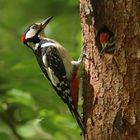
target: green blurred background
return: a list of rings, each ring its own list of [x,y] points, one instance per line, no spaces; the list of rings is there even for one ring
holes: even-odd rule
[[[32,52],[25,46],[21,44],[21,35],[26,28],[31,24],[35,22],[40,21],[50,16],[54,16],[53,20],[49,24],[45,31],[47,37],[54,39],[61,43],[70,53],[73,58],[77,59],[80,52],[81,44],[80,20],[79,15],[79,0],[41,0],[37,1],[33,0],[0,0],[0,140],[80,140],[80,131],[76,123],[70,114],[65,105],[56,94],[52,88],[50,84],[43,75],[38,66],[34,56]]]

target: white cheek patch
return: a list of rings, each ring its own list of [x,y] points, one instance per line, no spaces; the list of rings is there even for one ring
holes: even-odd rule
[[[36,35],[37,31],[34,29],[30,29],[26,34],[26,39],[31,38]]]

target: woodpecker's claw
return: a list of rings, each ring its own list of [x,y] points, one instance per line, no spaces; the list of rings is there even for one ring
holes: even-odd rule
[[[84,51],[84,47],[82,47],[80,56],[79,57],[77,61],[73,61],[71,62],[72,64],[75,68],[79,68],[80,64],[84,61],[83,60],[86,56],[85,52]]]

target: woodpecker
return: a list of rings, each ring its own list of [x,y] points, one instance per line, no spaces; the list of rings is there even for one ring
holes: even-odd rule
[[[79,85],[78,70],[81,63],[83,59],[83,55],[81,54],[78,60],[79,61],[76,61],[72,60],[72,59],[68,53],[65,48],[56,41],[45,37],[44,34],[44,30],[52,18],[52,16],[39,23],[35,23],[28,27],[26,31],[23,34],[21,38],[23,44],[24,44],[32,50],[36,57],[38,63],[42,71],[46,77],[50,82],[52,86],[63,101],[65,103],[66,103],[69,109],[73,116],[76,120],[79,126],[82,130],[83,131],[84,129],[81,117],[80,116],[77,109],[78,97]]]
[[[101,54],[105,53],[112,54],[114,52],[115,48],[115,41],[113,32],[110,31],[106,25],[103,25],[103,26],[98,32],[96,39],[96,44],[100,53]]]

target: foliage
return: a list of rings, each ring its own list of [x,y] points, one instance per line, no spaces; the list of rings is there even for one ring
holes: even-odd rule
[[[54,18],[50,23],[46,31],[47,36],[54,39],[58,41],[70,51],[72,57],[76,59],[79,53],[81,45],[81,39],[78,1],[76,0],[53,0],[49,1],[43,0],[37,1],[29,0],[17,0],[13,1],[9,0],[0,0],[0,20],[1,18],[0,27],[0,94],[0,139],[3,140],[48,140],[46,139],[53,140],[76,140],[80,139],[79,131],[78,127],[68,111],[66,107],[56,95],[54,91],[51,87],[49,82],[44,77],[37,64],[34,56],[30,50],[21,44],[20,39],[21,35],[26,27],[32,23],[38,21],[40,21],[53,14]]]

